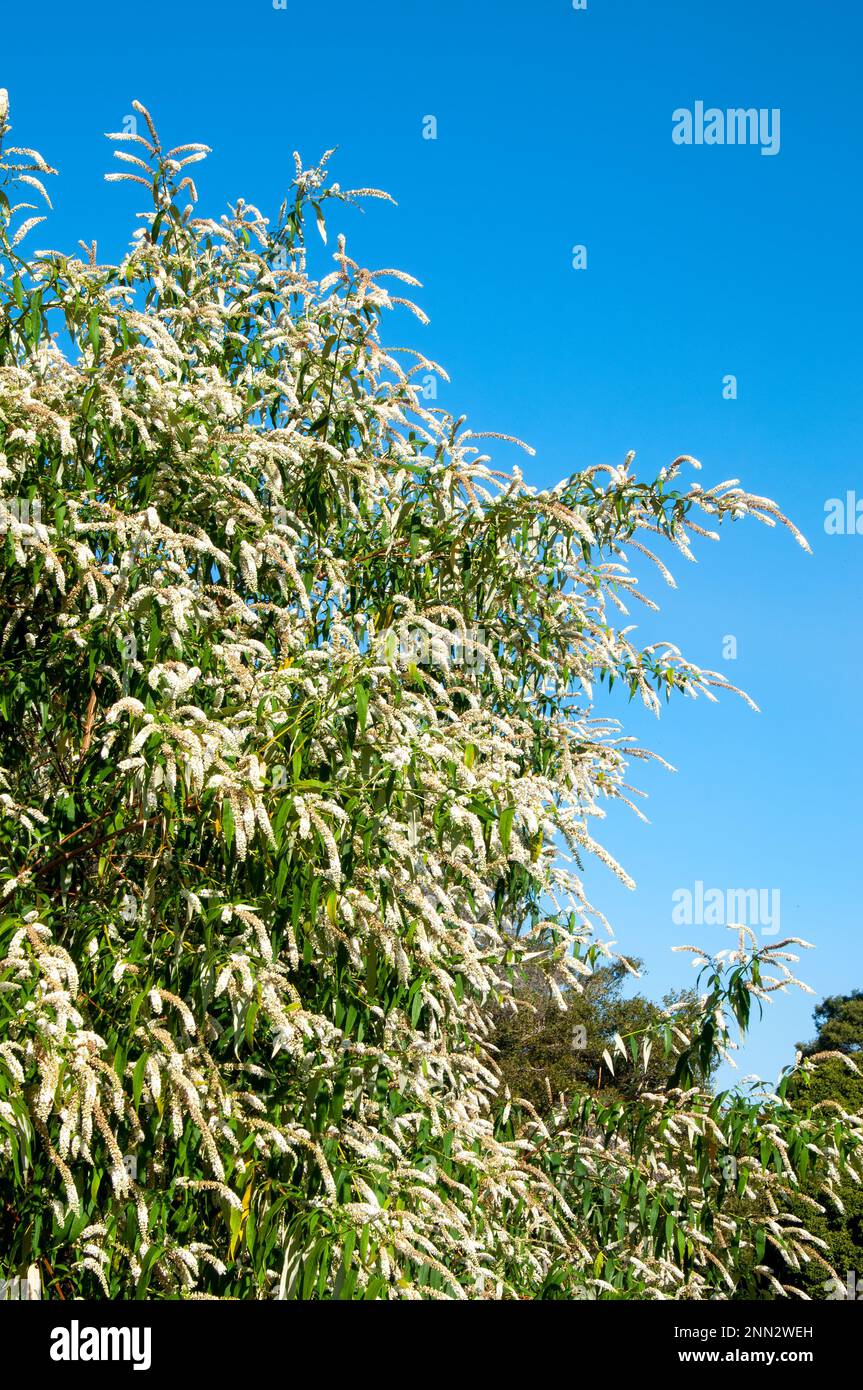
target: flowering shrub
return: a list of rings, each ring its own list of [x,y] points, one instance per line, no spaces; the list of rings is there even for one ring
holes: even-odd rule
[[[665,541],[690,559],[692,539],[741,516],[794,529],[771,503],[728,482],[706,489],[682,479],[695,460],[680,457],[649,483],[622,467],[586,469],[545,493],[492,466],[481,437],[423,399],[417,375],[442,371],[416,352],[382,345],[381,322],[398,307],[423,315],[387,285],[415,284],[406,274],[361,269],[340,238],[327,274],[313,271],[330,207],[377,191],[345,191],[302,163],[275,223],[242,201],[218,221],[196,216],[191,166],[207,154],[200,144],[163,150],[148,112],[136,103],[142,131],[117,134],[118,179],[139,185],[147,206],[121,264],[20,248],[52,170],[36,152],[10,144],[6,93],[0,106],[0,524],[4,546],[0,590],[0,1275],[36,1274],[46,1296],[303,1298],[718,1297],[746,1288],[784,1291],[764,1257],[769,1243],[790,1273],[821,1254],[788,1206],[802,1179],[819,1173],[828,1192],[859,1151],[859,1122],[765,1097],[714,1094],[698,1085],[757,999],[792,982],[788,942],[738,945],[708,961],[700,1013],[685,1035],[670,1015],[650,1038],[619,1040],[612,1066],[646,1067],[652,1047],[675,1059],[671,1088],[607,1106],[589,1096],[561,1097],[549,1117],[501,1091],[490,1041],[489,1011],[513,1001],[520,969],[542,970],[561,1009],[593,968],[618,955],[582,884],[582,864],[593,855],[629,882],[593,834],[609,800],[630,801],[628,764],[649,756],[593,705],[595,686],[621,684],[655,710],[663,697],[731,688],[663,643],[639,651],[615,616],[644,598],[626,561],[635,549],[672,580],[656,549]]]

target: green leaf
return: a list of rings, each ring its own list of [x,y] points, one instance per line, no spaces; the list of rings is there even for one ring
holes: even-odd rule
[[[133,1101],[135,1109],[139,1107],[148,1055],[144,1052],[138,1060],[133,1071]]]
[[[355,690],[355,695],[359,726],[361,731],[365,730],[366,726],[369,702],[369,692],[365,685],[358,683]]]
[[[499,824],[499,833],[502,847],[505,854],[508,853],[512,829],[514,821],[515,809],[513,806],[508,806],[501,812]]]

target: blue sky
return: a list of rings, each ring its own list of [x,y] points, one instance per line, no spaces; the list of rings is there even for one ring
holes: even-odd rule
[[[863,536],[824,534],[825,501],[863,488],[859,451],[861,421],[860,148],[863,118],[857,96],[863,20],[848,0],[644,0],[592,0],[579,12],[566,0],[382,0],[274,6],[267,0],[88,5],[86,24],[72,6],[44,0],[36,17],[22,5],[4,15],[0,84],[9,87],[16,140],[36,147],[62,171],[52,190],[57,213],[28,243],[67,249],[96,236],[102,258],[119,254],[132,227],[132,187],[102,184],[110,155],[100,132],[119,128],[135,97],[151,108],[166,141],[204,140],[215,152],[196,172],[203,208],[217,212],[238,194],[274,213],[291,177],[294,148],[309,161],[335,144],[334,175],[344,186],[383,186],[399,204],[334,218],[356,259],[374,266],[397,265],[419,276],[430,327],[394,322],[390,340],[413,343],[447,367],[453,382],[440,399],[480,427],[513,432],[538,449],[525,471],[541,487],[593,462],[619,463],[630,448],[647,475],[685,451],[703,461],[702,483],[733,477],[778,501],[807,534],[815,554],[807,558],[790,537],[747,522],[702,547],[697,568],[675,559],[678,591],[652,586],[663,614],[640,627],[646,639],[666,635],[698,663],[719,668],[759,702],[760,716],[735,699],[675,703],[659,723],[620,700],[634,731],[680,770],[644,774],[651,825],[613,815],[604,838],[639,883],[629,895],[602,868],[589,873],[595,899],[615,922],[621,947],[645,957],[651,994],[690,982],[693,974],[671,947],[692,938],[717,946],[721,928],[674,926],[671,894],[680,887],[779,888],[782,932],[815,942],[802,971],[818,996],[863,987],[860,891],[860,612]],[[671,113],[696,103],[781,110],[781,149],[772,158],[749,146],[676,146]],[[773,1077],[809,1032],[813,998],[779,996],[743,1052],[740,1069]],[[572,246],[587,247],[587,269],[572,269]],[[737,400],[722,399],[725,375],[737,376]],[[737,660],[723,661],[724,636],[737,638]],[[423,139],[423,118],[436,117],[437,139]]]

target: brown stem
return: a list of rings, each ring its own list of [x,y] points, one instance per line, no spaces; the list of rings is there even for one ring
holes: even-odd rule
[[[89,748],[91,740],[96,708],[96,689],[101,680],[101,676],[97,675],[94,680],[93,687],[90,692],[86,713],[83,739],[79,761],[83,761]]]
[[[104,843],[146,825],[148,818],[144,817],[112,832],[102,835],[82,846],[55,856],[45,864],[33,866],[29,873],[43,875],[58,865],[89,851],[94,850]]]

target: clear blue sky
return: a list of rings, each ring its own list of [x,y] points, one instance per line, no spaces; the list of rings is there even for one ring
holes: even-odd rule
[[[454,384],[440,400],[469,414],[475,427],[510,430],[538,448],[530,477],[543,486],[588,463],[619,462],[631,447],[649,472],[686,451],[703,460],[702,482],[738,476],[749,489],[776,498],[805,531],[816,553],[808,559],[787,536],[747,523],[702,549],[698,568],[675,562],[680,591],[661,590],[662,616],[643,627],[746,687],[764,711],[757,716],[733,698],[675,704],[659,724],[631,708],[636,732],[680,769],[647,775],[649,827],[615,815],[605,839],[638,880],[638,893],[627,895],[603,869],[589,874],[595,897],[616,923],[621,946],[646,958],[650,993],[688,982],[692,972],[670,947],[694,936],[716,946],[722,929],[673,926],[670,894],[682,886],[779,888],[783,931],[815,942],[803,971],[819,996],[863,986],[860,891],[860,624],[863,536],[825,536],[824,501],[863,488],[861,461],[860,151],[863,121],[858,88],[863,19],[849,0],[589,0],[586,12],[563,0],[377,0],[272,6],[271,0],[151,0],[145,5],[88,4],[84,19],[74,6],[49,0],[4,12],[0,83],[10,89],[15,135],[60,167],[53,222],[34,233],[29,245],[69,247],[96,236],[102,257],[121,251],[134,201],[131,187],[103,185],[109,149],[100,132],[119,128],[133,97],[150,106],[166,139],[206,141],[215,155],[195,172],[207,212],[240,194],[272,213],[288,186],[295,147],[309,160],[336,144],[335,177],[345,186],[380,185],[399,201],[341,218],[354,256],[370,265],[398,265],[420,277],[431,327],[394,322],[392,341],[413,342],[448,367]],[[781,109],[781,151],[771,158],[750,147],[678,147],[671,140],[673,110],[705,106]],[[810,1030],[812,998],[781,996],[752,1035],[740,1069],[772,1077]],[[571,268],[573,244],[587,245],[587,271]],[[723,664],[722,638],[735,635],[739,658]],[[737,375],[738,400],[723,400],[723,376]],[[438,139],[421,138],[425,115],[437,117]]]

